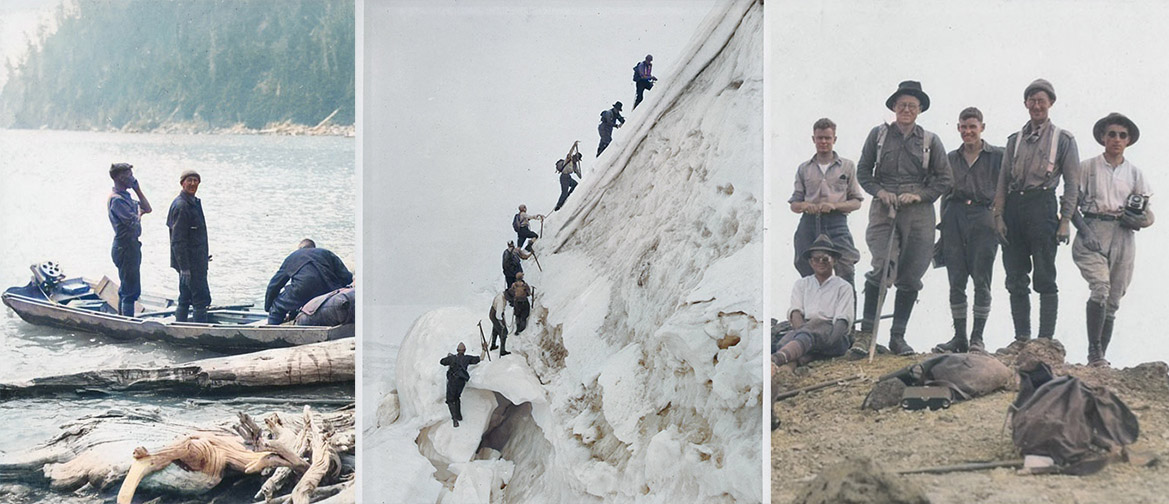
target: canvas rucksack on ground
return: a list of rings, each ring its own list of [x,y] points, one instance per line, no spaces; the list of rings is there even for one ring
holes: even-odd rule
[[[971,399],[992,393],[1007,386],[1012,376],[1009,368],[994,358],[983,354],[961,353],[935,356],[884,376],[865,399],[861,408],[878,410],[899,404],[902,398],[901,393],[908,386],[942,386],[950,390],[953,402]]]
[[[1050,457],[1059,465],[1075,464],[1099,454],[1117,450],[1136,441],[1139,435],[1139,424],[1135,415],[1114,393],[1102,387],[1094,387],[1072,376],[1052,377],[1050,369],[1046,364],[1040,364],[1036,370],[1019,372],[1022,381],[1019,394],[1011,409],[1012,440],[1023,455],[1036,455]]]

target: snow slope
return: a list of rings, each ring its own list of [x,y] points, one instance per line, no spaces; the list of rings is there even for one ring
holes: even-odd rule
[[[673,502],[758,502],[762,500],[761,450],[763,329],[762,302],[762,35],[763,3],[743,0],[719,4],[699,29],[675,80],[659,82],[584,180],[562,210],[551,215],[536,248],[543,271],[530,262],[524,266],[537,295],[530,326],[507,342],[514,354],[475,365],[462,397],[463,423],[453,429],[445,402],[445,369],[437,363],[462,340],[474,354],[488,306],[446,308],[427,313],[415,322],[397,354],[397,393],[378,410],[379,426],[366,432],[364,449],[381,456],[363,468],[364,502]]]

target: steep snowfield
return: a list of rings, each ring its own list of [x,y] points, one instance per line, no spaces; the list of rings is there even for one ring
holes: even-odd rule
[[[462,398],[463,423],[453,429],[445,402],[445,369],[437,363],[462,340],[474,354],[479,346],[478,321],[486,322],[487,305],[430,311],[415,322],[397,354],[397,397],[387,397],[378,413],[380,426],[366,432],[363,449],[375,454],[362,469],[365,502],[675,502],[759,502],[762,498],[761,451],[763,327],[762,306],[762,52],[763,4],[745,0],[718,5],[700,28],[675,79],[658,84],[640,108],[627,114],[630,121],[561,211],[547,218],[544,237],[536,246],[543,272],[530,260],[524,267],[537,295],[530,326],[507,342],[514,354],[475,365]]]

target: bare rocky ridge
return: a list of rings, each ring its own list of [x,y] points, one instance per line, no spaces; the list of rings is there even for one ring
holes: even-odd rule
[[[848,474],[835,465],[857,458],[870,458],[877,467],[889,472],[980,461],[1004,461],[1021,457],[1012,443],[1004,415],[1018,392],[1014,387],[937,411],[861,410],[860,405],[878,377],[922,359],[923,355],[911,357],[879,356],[873,363],[838,360],[813,362],[807,373],[779,375],[772,384],[784,391],[863,373],[863,378],[777,402],[772,409],[781,424],[772,434],[771,502],[822,502],[808,497],[818,495],[811,481],[823,472]],[[891,476],[920,487],[933,504],[982,502],[993,503],[1156,503],[1165,502],[1169,486],[1169,469],[1163,461],[1149,467],[1117,461],[1096,474],[1085,476],[1048,475],[1023,477],[1008,467],[983,471]],[[1169,364],[1152,362],[1121,370],[1063,364],[1060,349],[1032,344],[1026,352],[1048,362],[1055,359],[1054,374],[1075,376],[1090,384],[1109,387],[1130,407],[1140,420],[1140,439],[1130,448],[1169,460]],[[871,499],[848,502],[887,502],[870,493]],[[1003,362],[1013,367],[1015,356],[1002,356]]]

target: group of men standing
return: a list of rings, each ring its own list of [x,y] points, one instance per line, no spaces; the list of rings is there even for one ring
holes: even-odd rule
[[[179,294],[175,308],[175,322],[211,323],[208,314],[211,298],[208,282],[208,267],[211,260],[205,217],[200,198],[196,197],[201,181],[200,173],[186,169],[180,175],[181,190],[172,202],[167,217],[170,246],[170,266],[179,273]],[[119,314],[132,317],[136,315],[135,304],[141,293],[140,271],[141,261],[141,217],[153,210],[133,174],[133,165],[126,163],[115,163],[110,166],[109,173],[115,184],[107,200],[108,216],[114,231],[112,259],[119,272],[119,302],[116,308]],[[351,284],[354,278],[342,261],[330,251],[317,248],[311,239],[305,239],[285,261],[268,286],[264,307],[271,325],[280,324],[295,316],[302,306],[313,298]],[[137,194],[137,200],[130,195],[131,188]]]
[[[873,128],[866,139],[858,165],[834,153],[836,124],[825,118],[812,125],[817,155],[797,168],[791,211],[802,214],[794,239],[797,270],[805,277],[794,286],[788,319],[794,329],[780,341],[772,361],[778,366],[843,355],[855,360],[867,354],[887,286],[896,288],[888,350],[901,356],[915,353],[905,340],[906,327],[931,260],[947,269],[954,336],[933,348],[935,352],[985,351],[984,331],[990,311],[992,266],[1001,243],[1015,337],[1008,349],[1017,350],[1031,338],[1031,289],[1039,293],[1038,338],[1054,338],[1058,307],[1055,260],[1058,243],[1068,243],[1072,224],[1078,229],[1072,257],[1092,292],[1086,308],[1089,365],[1103,367],[1119,302],[1131,280],[1135,255],[1134,232],[1154,223],[1148,204],[1149,188],[1140,171],[1123,154],[1140,136],[1135,122],[1115,112],[1096,122],[1092,134],[1105,150],[1100,156],[1081,162],[1074,135],[1054,124],[1047,114],[1057,98],[1052,83],[1039,78],[1026,87],[1022,96],[1030,117],[1020,131],[1009,136],[1004,149],[982,140],[985,125],[982,111],[970,106],[957,115],[962,147],[946,154],[940,138],[915,123],[919,114],[929,109],[930,99],[917,81],[903,81],[885,103],[897,120]],[[841,327],[852,328],[856,295],[842,296],[843,285],[854,284],[854,264],[860,259],[847,226],[847,214],[860,208],[863,198],[860,188],[873,197],[865,239],[872,257],[871,270],[865,275],[861,330],[853,336]],[[974,281],[973,309],[968,306],[967,283]],[[941,199],[941,225],[935,215],[934,201]],[[935,229],[941,229],[941,241],[935,244]],[[1062,180],[1063,189],[1058,201],[1055,193]],[[968,313],[974,320],[967,334]]]

